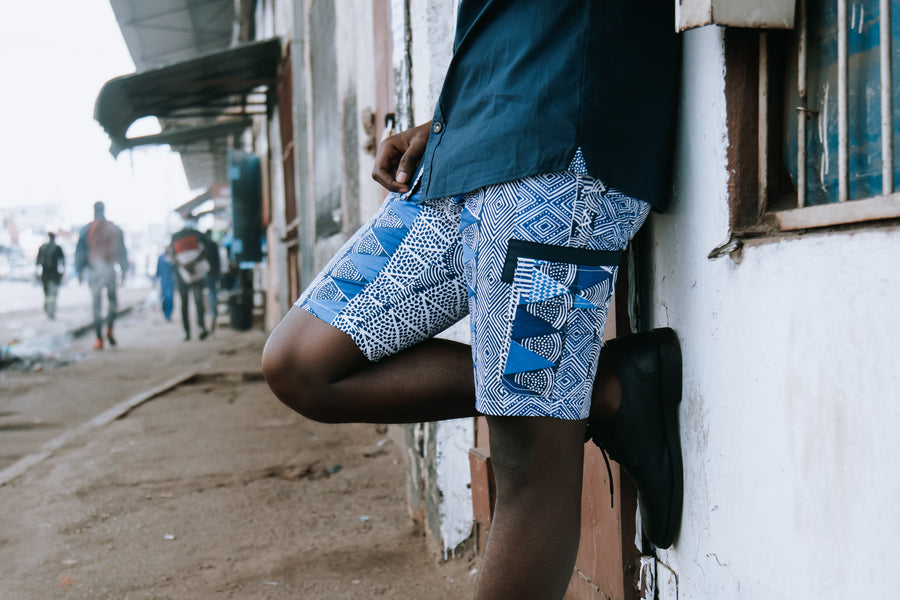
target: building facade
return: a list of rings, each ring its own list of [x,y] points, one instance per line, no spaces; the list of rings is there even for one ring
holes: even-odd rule
[[[657,551],[640,540],[634,491],[615,469],[616,503],[610,509],[605,468],[588,447],[582,543],[568,598],[824,598],[892,596],[900,581],[891,566],[892,534],[900,530],[900,519],[885,501],[900,494],[900,457],[890,439],[900,420],[900,372],[892,350],[900,334],[896,313],[900,294],[900,199],[893,182],[899,180],[900,98],[893,82],[900,77],[896,2],[828,0],[777,2],[678,1],[684,46],[678,140],[671,210],[652,216],[635,241],[621,274],[607,336],[659,326],[675,327],[681,338],[685,369],[681,421],[685,466],[685,508],[681,532],[670,550]],[[370,178],[375,148],[385,133],[429,120],[451,52],[456,0],[260,0],[251,4],[254,38],[282,40],[277,84],[269,91],[268,112],[229,144],[261,158],[266,257],[259,267],[265,294],[265,328],[274,327],[306,285],[343,242],[375,211],[385,194]],[[424,524],[437,554],[447,557],[479,549],[490,520],[490,476],[483,423],[464,421],[399,428],[394,437],[407,448],[410,513]],[[464,341],[465,324],[445,334]],[[773,19],[759,15],[776,4]]]

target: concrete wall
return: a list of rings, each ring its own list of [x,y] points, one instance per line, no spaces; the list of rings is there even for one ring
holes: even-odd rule
[[[727,257],[711,262],[706,254],[728,237],[724,64],[721,29],[709,27],[686,33],[684,84],[675,204],[669,214],[652,216],[644,239],[651,264],[650,324],[675,326],[683,342],[685,385],[681,416],[685,463],[685,510],[682,531],[673,548],[658,557],[676,573],[679,598],[803,598],[893,597],[900,579],[892,565],[893,534],[900,531],[900,515],[889,502],[900,494],[900,455],[894,447],[893,434],[900,425],[900,370],[897,361],[900,238],[893,227],[873,225],[850,231],[799,235],[746,246],[739,263]]]
[[[374,114],[385,107],[376,107],[376,74],[372,0],[270,0],[260,5],[261,31],[278,34],[291,46],[294,87],[293,125],[295,133],[296,162],[295,167],[301,261],[301,287],[305,287],[347,239],[379,208],[385,192],[371,178],[375,147],[373,133]],[[473,419],[447,423],[415,425],[400,433],[409,458],[409,497],[411,514],[422,521],[437,550],[447,557],[469,538],[473,526],[467,452],[474,442]],[[451,52],[455,12],[454,0],[395,0],[391,1],[394,67],[399,107],[412,123],[429,120]],[[268,290],[279,297],[266,325],[273,328],[295,299],[286,299],[286,260],[282,240],[285,230],[283,184],[272,184],[273,221],[268,231],[270,274]],[[268,125],[272,179],[280,178],[281,147],[276,113]],[[467,328],[464,324],[444,336],[468,342]],[[323,205],[331,208],[323,215]]]
[[[468,451],[474,444],[474,418],[407,426],[406,436],[409,473],[410,505],[414,515],[423,519],[429,535],[447,558],[472,535],[473,520]],[[431,120],[447,67],[452,56],[452,45],[456,14],[455,0],[392,0],[392,25],[395,43],[395,72],[399,74],[409,73],[409,79],[398,77],[399,85],[407,84],[408,90],[398,89],[398,112],[412,124],[418,124]],[[469,342],[469,326],[465,320],[439,336],[465,343]],[[396,49],[396,44],[406,38],[405,31],[409,36],[406,49]]]
[[[281,159],[282,149],[279,115],[276,109],[266,121],[265,144],[256,143],[253,149],[263,161],[264,176],[268,182],[268,200],[270,204],[270,222],[265,231],[267,247],[265,286],[266,299],[264,329],[272,330],[284,315],[292,300],[288,298],[287,278],[283,275],[287,267],[286,248],[281,242],[285,230],[285,204],[284,173]],[[271,0],[258,3],[256,10],[256,34],[258,39],[267,39],[279,35],[286,46],[291,42],[291,5],[285,0]]]

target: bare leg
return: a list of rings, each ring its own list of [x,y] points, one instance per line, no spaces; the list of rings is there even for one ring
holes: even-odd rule
[[[309,418],[326,422],[359,422],[406,423],[476,416],[470,346],[446,340],[432,339],[377,363],[369,362],[349,336],[298,307],[293,307],[270,336],[263,353],[262,366],[270,387],[285,404]],[[601,421],[613,415],[620,405],[621,393],[618,378],[608,358],[601,352],[589,421]]]
[[[489,417],[491,457],[497,484],[496,506],[476,594],[476,600],[490,600],[512,598],[519,600],[550,600],[562,598],[572,575],[579,543],[584,432],[584,421],[568,421],[546,417]]]
[[[263,352],[262,363],[264,373],[272,390],[288,406],[310,418],[325,422],[353,422],[406,423],[475,416],[474,383],[470,348],[466,345],[439,339],[432,339],[376,363],[370,362],[346,334],[297,307],[293,307],[272,333]]]
[[[470,346],[434,338],[374,364],[367,360],[349,336],[295,306],[272,333],[263,352],[263,371],[272,390],[288,406],[310,418],[325,422],[371,422],[394,423],[429,421],[476,415]],[[585,422],[529,417],[489,417],[491,452],[498,488],[496,507],[477,591],[477,600],[507,598],[548,600],[562,598],[572,574],[580,537],[580,510]],[[592,418],[604,418],[616,412],[621,394],[614,370],[604,357],[598,375]]]

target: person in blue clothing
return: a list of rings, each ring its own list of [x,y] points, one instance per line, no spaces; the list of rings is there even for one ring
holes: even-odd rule
[[[160,291],[161,307],[166,321],[170,321],[173,310],[173,305],[175,282],[174,268],[167,255],[167,252],[162,252],[158,258],[157,262],[155,278],[160,283]]]
[[[674,543],[682,507],[682,469],[677,409],[681,396],[681,358],[677,335],[668,327],[601,343],[621,253],[652,210],[663,210],[669,194],[680,55],[671,0],[534,0],[460,0],[453,55],[432,120],[384,140],[377,153],[372,176],[390,192],[381,209],[346,244],[305,291],[270,336],[262,355],[265,377],[278,398],[296,411],[321,422],[404,423],[486,415],[490,430],[490,451],[496,482],[496,503],[475,598],[562,599],[572,574],[579,542],[583,444],[590,438],[624,467],[637,486],[645,538],[660,548]],[[468,314],[471,321],[471,346],[432,337]]]

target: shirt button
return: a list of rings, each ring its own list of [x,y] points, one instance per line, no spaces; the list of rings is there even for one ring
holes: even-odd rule
[[[441,133],[443,127],[442,123],[438,122],[436,122],[435,124],[434,122],[432,129],[433,133],[437,134]]]

